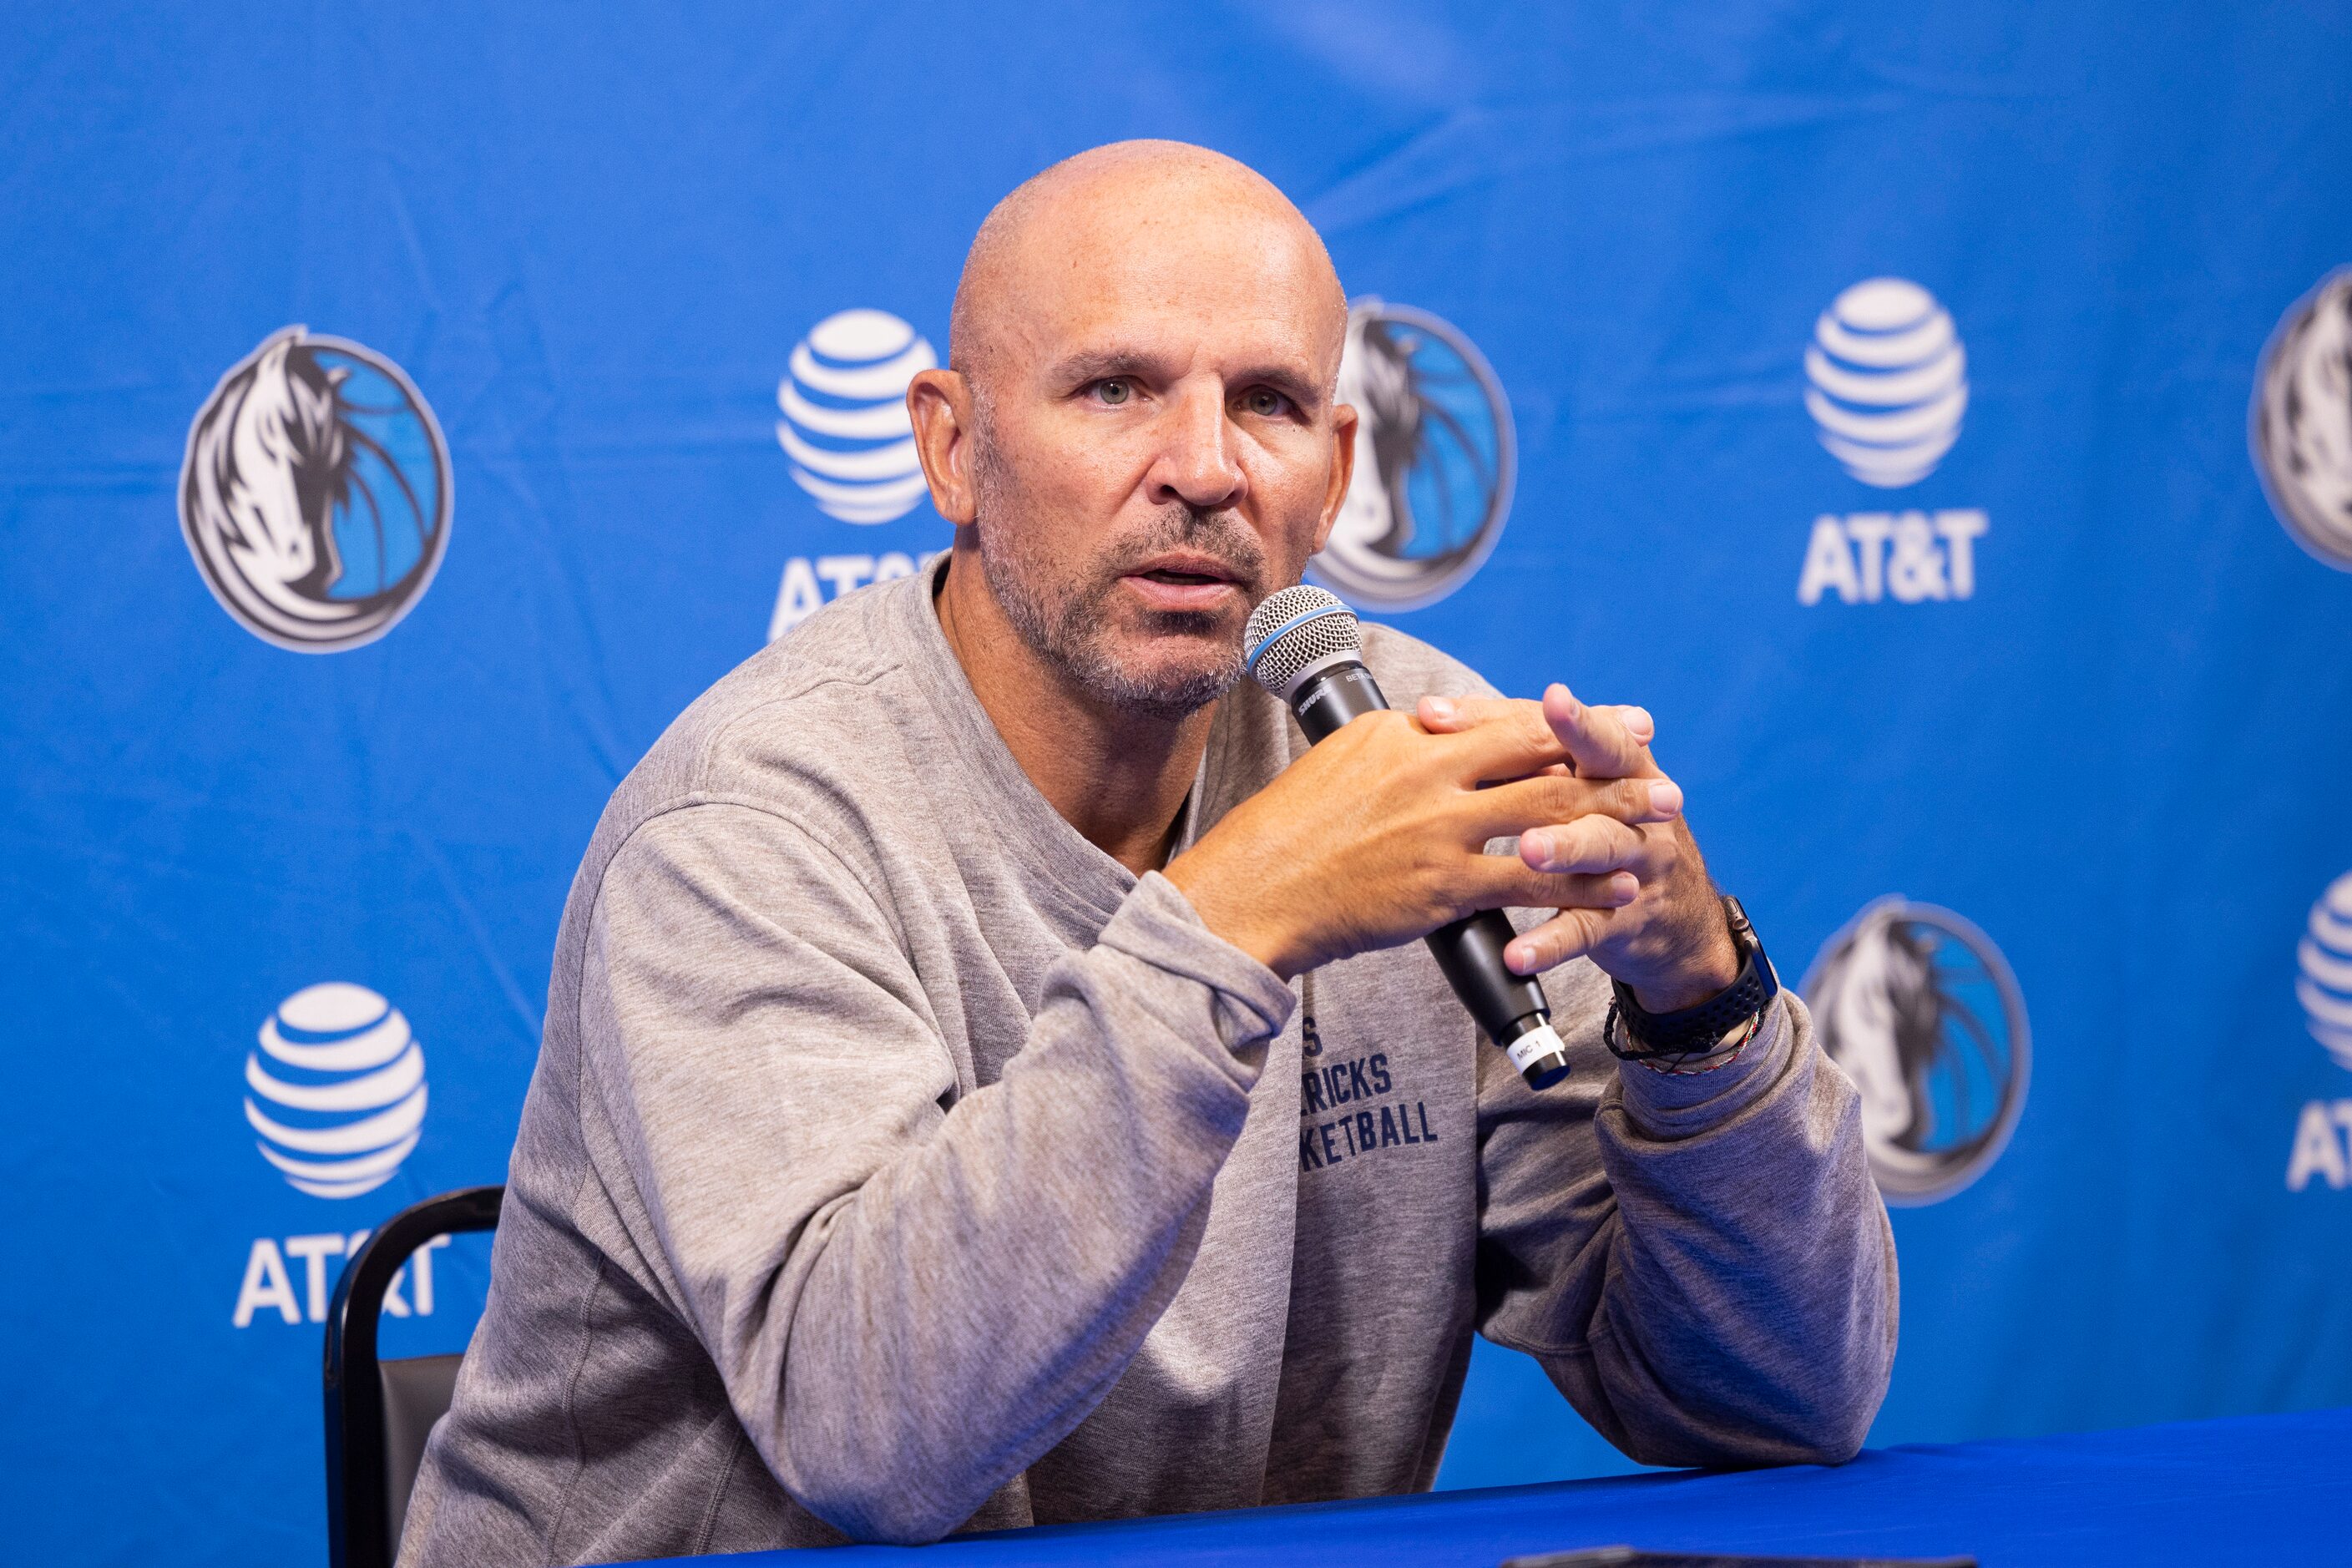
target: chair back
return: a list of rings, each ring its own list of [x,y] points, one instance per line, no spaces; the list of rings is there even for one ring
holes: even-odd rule
[[[448,1407],[462,1355],[449,1354],[383,1361],[377,1356],[378,1321],[387,1290],[399,1269],[418,1248],[437,1237],[495,1229],[504,1188],[489,1184],[445,1194],[414,1205],[374,1231],[341,1273],[328,1318],[323,1368],[331,1568],[391,1568],[397,1551],[409,1496],[431,1428]]]

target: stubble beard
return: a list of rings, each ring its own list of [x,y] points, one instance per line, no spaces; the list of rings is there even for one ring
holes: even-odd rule
[[[1264,595],[1265,552],[1254,531],[1231,512],[1170,504],[1144,529],[1103,547],[1073,570],[1058,566],[1022,527],[988,527],[985,518],[1018,516],[1018,491],[988,442],[976,443],[975,472],[982,521],[978,534],[983,574],[996,601],[1024,644],[1087,697],[1107,707],[1172,722],[1188,717],[1230,690],[1244,669],[1241,625],[1225,629],[1221,616],[1188,611],[1143,611],[1129,623],[1144,644],[1183,647],[1191,657],[1177,660],[1121,659],[1121,626],[1112,616],[1122,576],[1153,555],[1180,545],[1218,558],[1252,605]]]

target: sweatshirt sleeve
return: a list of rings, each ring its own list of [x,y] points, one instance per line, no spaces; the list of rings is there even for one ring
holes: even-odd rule
[[[597,1178],[632,1191],[651,1231],[637,1246],[722,1375],[734,1411],[780,1485],[809,1510],[856,1539],[916,1542],[945,1535],[1081,1421],[1114,1384],[1181,1282],[1202,1230],[1213,1181],[1242,1127],[1268,1038],[1287,1020],[1292,994],[1272,973],[1208,932],[1171,884],[1147,875],[1088,949],[1052,966],[1026,1041],[994,1084],[961,1095],[950,1055],[893,922],[857,876],[787,819],[746,805],[697,805],[655,817],[634,834],[605,871],[589,931],[582,984],[583,1115],[610,1128]]]
[[[1896,1337],[1896,1276],[1891,1229],[1864,1155],[1856,1090],[1820,1048],[1803,1002],[1784,990],[1740,1058],[1716,1071],[1677,1077],[1616,1062],[1599,1044],[1608,985],[1589,964],[1552,988],[1582,1005],[1562,1008],[1580,1091],[1528,1089],[1497,1051],[1482,1048],[1480,1317],[1486,1336],[1535,1356],[1578,1411],[1625,1454],[1646,1464],[1713,1466],[1843,1461],[1857,1452],[1886,1388]]]

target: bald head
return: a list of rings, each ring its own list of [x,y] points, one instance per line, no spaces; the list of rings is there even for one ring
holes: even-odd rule
[[[1030,178],[1002,200],[983,222],[969,251],[954,300],[950,326],[950,363],[981,391],[1007,356],[1040,346],[1042,314],[1116,303],[1135,294],[1166,297],[1221,268],[1225,281],[1276,282],[1279,304],[1309,319],[1300,323],[1330,346],[1329,371],[1335,377],[1347,314],[1346,297],[1318,233],[1281,190],[1247,165],[1208,149],[1177,142],[1139,140],[1107,144],[1073,156]]]
[[[1186,725],[1238,678],[1248,610],[1273,589],[1293,583],[1338,516],[1353,467],[1354,411],[1335,402],[1348,318],[1345,298],[1320,239],[1296,207],[1264,178],[1232,159],[1182,143],[1128,142],[1073,157],[1023,184],[992,211],[971,247],[954,303],[949,367],[916,375],[908,404],[935,505],[959,530],[940,613],[979,691],[1000,680],[996,717],[1051,689],[1090,710]]]

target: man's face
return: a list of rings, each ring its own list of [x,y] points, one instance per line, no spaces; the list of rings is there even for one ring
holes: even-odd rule
[[[981,555],[989,587],[1023,638],[1100,702],[1175,718],[1213,700],[1239,678],[1246,616],[1272,590],[1297,581],[1343,495],[1353,416],[1329,400],[1345,325],[1326,260],[1291,221],[1244,208],[1206,223],[1180,202],[1064,226],[1057,254],[1029,265],[974,388],[977,416],[971,471]]]

